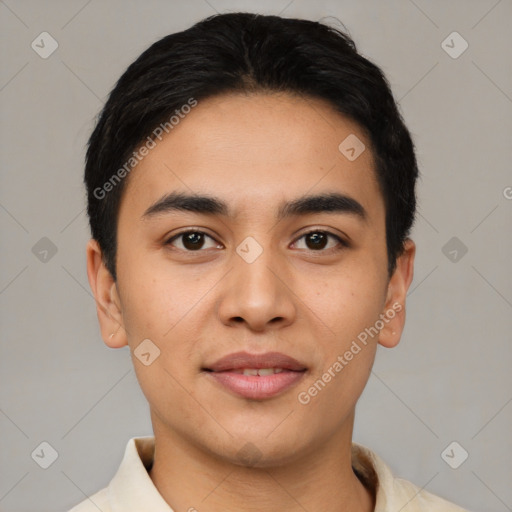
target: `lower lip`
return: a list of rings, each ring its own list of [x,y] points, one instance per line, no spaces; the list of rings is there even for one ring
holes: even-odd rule
[[[250,376],[227,371],[221,372],[205,372],[219,383],[232,392],[242,397],[256,400],[270,398],[279,394],[288,389],[302,379],[305,372],[291,371],[281,371],[283,372],[265,376]]]

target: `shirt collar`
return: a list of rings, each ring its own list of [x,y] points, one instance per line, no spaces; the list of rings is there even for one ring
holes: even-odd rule
[[[110,483],[108,490],[109,498],[113,512],[139,512],[143,510],[165,512],[173,512],[172,508],[167,504],[154,485],[147,470],[152,464],[154,453],[154,436],[132,438],[128,441],[123,459],[117,472]]]

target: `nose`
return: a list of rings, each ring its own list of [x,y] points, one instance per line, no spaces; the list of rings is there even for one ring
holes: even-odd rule
[[[224,324],[229,326],[244,325],[252,331],[259,332],[271,329],[278,329],[292,324],[297,314],[295,296],[292,290],[293,285],[291,276],[287,272],[270,249],[266,248],[255,261],[249,263],[237,254],[233,254],[233,268],[222,282],[221,297],[218,306],[218,313],[221,320]]]

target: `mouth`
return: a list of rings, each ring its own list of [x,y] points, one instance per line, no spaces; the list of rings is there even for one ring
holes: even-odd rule
[[[242,369],[234,369],[230,372],[249,376],[266,376],[275,374],[280,373],[284,371],[289,371],[282,368],[263,368],[259,369],[253,368],[246,368]]]
[[[237,352],[224,357],[207,367],[202,368],[203,372],[217,385],[234,395],[248,399],[259,400],[267,399],[278,395],[295,385],[304,377],[307,367],[291,357],[277,352],[270,352],[262,354],[250,354],[246,352]]]

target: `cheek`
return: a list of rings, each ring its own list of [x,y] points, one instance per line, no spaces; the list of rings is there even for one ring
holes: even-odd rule
[[[354,338],[367,327],[374,324],[380,314],[385,299],[386,283],[378,269],[374,266],[362,262],[357,265],[352,265],[341,268],[334,268],[326,273],[324,269],[313,273],[309,270],[307,279],[302,280],[296,293],[323,326],[331,339],[337,339],[337,349],[341,349],[347,342]]]
[[[150,281],[141,281],[135,278],[123,287],[125,300],[123,302],[123,319],[130,344],[135,343],[140,339],[148,338],[153,339],[160,345],[158,341],[163,339],[165,334],[173,325],[173,318],[180,315],[178,309],[179,303],[173,296],[173,292],[165,291],[163,284]]]
[[[169,265],[156,265],[154,263],[150,265],[125,265],[118,274],[120,286],[123,320],[134,365],[143,388],[157,388],[172,385],[172,380],[164,368],[183,381],[187,368],[183,361],[194,361],[195,339],[195,330],[194,315],[198,312],[195,308],[206,293],[203,288],[211,285],[208,280],[201,285],[198,278],[184,276],[169,271]],[[144,366],[137,358],[137,348],[146,338],[155,344],[158,357],[150,366]],[[147,379],[148,374],[152,375],[151,379]]]
[[[165,266],[149,257],[148,252],[138,251],[132,247],[127,250],[120,239],[119,246],[117,268],[119,288],[123,312],[123,319],[127,332],[130,344],[136,343],[145,338],[154,339],[156,343],[165,339],[165,335],[187,311],[187,291],[183,289],[183,283],[169,272],[169,265]]]
[[[308,412],[308,421],[312,423],[312,430],[323,431],[326,436],[330,436],[339,429],[353,411],[360,396],[368,382],[375,355],[375,345],[360,346],[360,352],[352,355],[350,361],[344,360],[344,353],[336,354],[336,357],[329,361],[323,369],[323,372],[315,376],[308,387],[301,389],[302,394],[298,398],[302,408],[312,408]]]
[[[370,329],[377,321],[381,312],[383,293],[374,279],[369,279],[367,286],[353,275],[353,279],[331,280],[323,285],[320,290],[309,296],[308,307],[318,315],[322,322],[316,321],[318,327],[314,342],[317,347],[316,353],[321,354],[307,384],[298,391],[304,392],[302,399],[314,405],[323,421],[319,421],[318,428],[328,430],[335,427],[346,420],[346,416],[353,409],[369,378],[375,357],[378,337]],[[325,417],[330,417],[330,421],[325,421]]]
[[[127,332],[132,361],[141,390],[152,407],[164,418],[165,411],[174,410],[186,423],[191,412],[182,403],[186,397],[180,384],[187,381],[186,367],[182,362],[191,360],[187,333],[184,328],[186,324],[183,320],[191,306],[177,283],[172,286],[168,277],[154,278],[158,270],[147,272],[140,268],[126,281],[123,290],[126,299],[123,304],[123,319]],[[143,340],[151,340],[149,347],[141,351]],[[144,362],[143,352],[150,352],[149,358]]]

